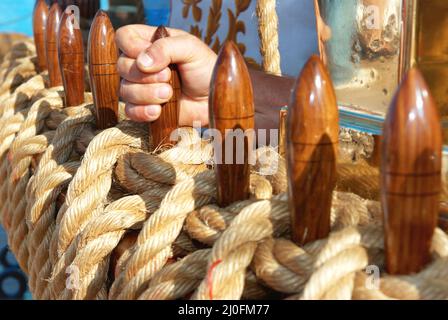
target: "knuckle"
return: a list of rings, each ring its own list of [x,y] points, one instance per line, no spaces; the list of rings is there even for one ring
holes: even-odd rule
[[[125,99],[126,98],[128,97],[129,93],[129,89],[128,84],[126,80],[123,80],[121,83],[119,91],[120,96]]]

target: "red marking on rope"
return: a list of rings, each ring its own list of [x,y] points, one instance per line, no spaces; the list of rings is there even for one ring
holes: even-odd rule
[[[19,176],[16,170],[14,170],[11,175],[11,181],[12,183],[16,183],[19,179]]]
[[[219,259],[212,264],[208,271],[207,276],[207,283],[209,288],[209,292],[210,300],[213,300],[213,274],[212,276],[213,271],[222,261],[223,260]]]

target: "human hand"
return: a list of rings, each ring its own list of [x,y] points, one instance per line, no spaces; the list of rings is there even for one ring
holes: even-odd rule
[[[148,122],[156,120],[160,116],[162,104],[170,100],[174,91],[168,82],[171,76],[169,65],[176,64],[182,81],[182,94],[179,101],[180,105],[179,125],[192,125],[194,121],[200,121],[202,126],[208,125],[208,99],[210,82],[217,55],[204,43],[200,39],[181,30],[166,28],[171,36],[167,38],[163,38],[151,43],[151,38],[157,28],[144,25],[129,25],[119,29],[116,34],[116,41],[118,46],[123,53],[118,60],[118,71],[123,79],[120,88],[120,96],[126,103],[126,113],[134,121]]]

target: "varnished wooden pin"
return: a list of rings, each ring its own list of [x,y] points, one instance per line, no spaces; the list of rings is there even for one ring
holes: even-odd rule
[[[287,108],[285,107],[279,111],[279,143],[278,141],[279,154],[283,157],[287,156],[286,155],[286,145],[287,117]]]
[[[45,39],[46,49],[47,64],[49,75],[50,83],[50,87],[56,87],[62,85],[62,78],[59,66],[58,49],[57,47],[59,26],[62,14],[62,12],[58,3],[54,3],[51,7],[48,16],[46,28],[46,35]]]
[[[170,65],[169,67],[171,71],[171,77],[169,83],[173,89],[173,95],[171,99],[162,106],[162,110],[159,118],[150,124],[151,134],[153,140],[152,143],[155,148],[165,143],[175,143],[169,139],[173,131],[177,129],[179,121],[179,101],[181,94],[181,87],[179,74],[176,65]],[[167,30],[164,26],[159,26],[156,30],[151,41],[153,43],[158,40],[170,36]]]
[[[294,242],[300,245],[326,237],[330,230],[330,216],[332,200],[332,195],[336,182],[336,165],[338,150],[339,122],[338,109],[332,82],[321,60],[316,56],[312,56],[305,65],[297,81],[290,105],[288,109],[287,126],[287,157],[288,163],[289,197],[291,214],[292,237]]]
[[[49,9],[45,1],[46,0],[37,0],[35,6],[33,16],[33,27],[34,39],[36,48],[38,69],[40,73],[47,70],[47,62],[45,44],[46,25],[49,12]]]
[[[84,54],[82,34],[76,17],[74,13],[66,10],[62,17],[60,25],[58,43],[58,48],[60,68],[63,80],[65,95],[65,107],[78,106],[84,102],[84,93],[85,89],[84,80]]]
[[[64,11],[67,6],[74,5],[78,7],[79,9],[80,16],[85,19],[92,19],[98,11],[100,8],[100,0],[59,0],[59,4]]]
[[[440,203],[439,215],[438,222],[438,227],[448,233],[448,203],[444,202]]]
[[[101,129],[112,127],[117,123],[118,105],[118,95],[120,83],[120,78],[117,71],[118,52],[115,41],[115,32],[109,18],[105,12],[100,9],[95,17],[90,31],[88,45],[88,58],[91,84],[94,101],[96,107],[97,127]]]
[[[236,45],[229,41],[224,44],[219,54],[213,73],[209,98],[209,107],[210,127],[216,129],[220,132],[222,139],[219,143],[215,143],[215,171],[217,180],[218,204],[223,207],[237,201],[247,199],[249,195],[249,180],[250,176],[249,159],[254,139],[254,105],[252,84],[246,64]]]
[[[440,120],[435,102],[420,72],[416,69],[411,69],[403,81],[391,105],[384,124],[381,166],[381,199],[384,215],[385,242],[387,271],[391,274],[409,274],[420,271],[430,260],[430,248],[434,230],[437,224],[439,209],[439,198],[441,190],[441,167],[442,137]]]

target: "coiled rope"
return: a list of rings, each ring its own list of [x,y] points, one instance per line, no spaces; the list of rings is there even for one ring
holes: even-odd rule
[[[382,275],[380,286],[366,287],[371,278],[364,271],[372,264],[383,270],[384,256],[381,207],[378,202],[378,171],[361,161],[356,164],[346,161],[339,164],[338,191],[334,192],[332,212],[332,232],[329,237],[300,247],[288,240],[290,230],[285,161],[269,148],[257,149],[257,164],[251,168],[251,199],[220,208],[215,205],[216,183],[211,167],[211,142],[202,140],[193,129],[180,129],[180,140],[176,146],[152,153],[146,126],[129,122],[123,117],[116,127],[101,131],[96,131],[92,105],[87,104],[62,111],[61,94],[56,90],[43,90],[44,76],[38,74],[15,89],[2,101],[0,137],[4,138],[1,145],[0,188],[2,199],[9,200],[0,205],[3,221],[7,227],[10,241],[23,269],[28,271],[33,296],[38,299],[175,299],[182,298],[205,299],[256,299],[272,297],[294,299],[448,299],[447,276],[448,236],[440,230],[436,231],[433,241],[433,262],[418,274],[405,276]],[[115,270],[110,270],[110,258],[122,239],[130,231],[138,233],[135,244],[126,249],[117,262]],[[278,170],[270,172],[273,163]]]

